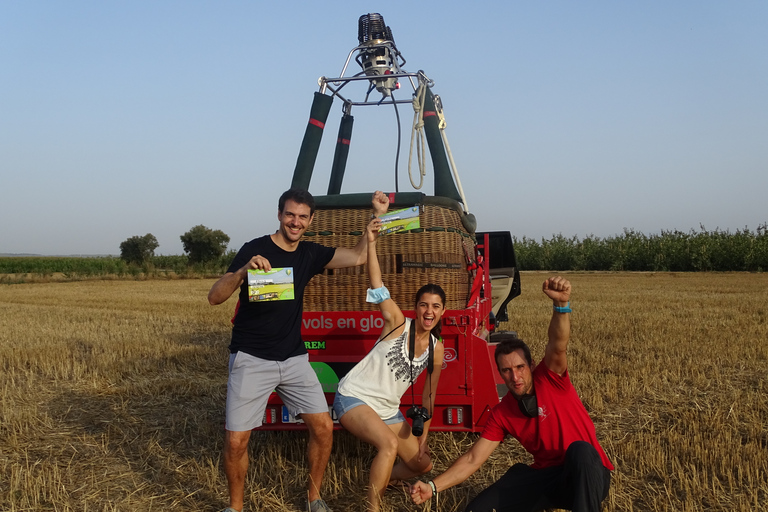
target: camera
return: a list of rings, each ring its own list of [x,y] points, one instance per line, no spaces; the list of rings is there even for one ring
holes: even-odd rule
[[[425,420],[429,420],[430,418],[429,412],[426,408],[413,405],[406,413],[406,417],[413,419],[412,432],[414,436],[418,437],[423,434]]]

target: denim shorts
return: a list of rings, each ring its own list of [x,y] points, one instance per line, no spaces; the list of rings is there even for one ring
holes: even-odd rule
[[[340,419],[345,413],[354,408],[361,405],[367,405],[365,402],[357,398],[345,396],[337,392],[334,399],[333,405],[333,409],[337,419]],[[405,421],[405,417],[399,409],[397,414],[390,418],[386,419],[382,418],[385,424],[397,424]]]

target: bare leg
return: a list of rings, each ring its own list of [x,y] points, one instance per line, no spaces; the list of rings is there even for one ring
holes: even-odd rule
[[[320,491],[325,471],[330,457],[333,439],[333,423],[328,412],[314,414],[302,414],[301,418],[307,426],[309,431],[309,437],[307,449],[307,455],[309,467],[308,498],[309,502],[320,499]]]
[[[225,431],[225,439],[223,457],[225,474],[227,478],[230,497],[230,507],[242,511],[244,502],[244,488],[245,478],[248,466],[248,442],[250,437],[251,431]]]
[[[371,464],[368,493],[369,507],[369,512],[377,512],[386,487],[390,480],[393,464],[396,458],[398,441],[396,437],[389,428],[368,405],[360,405],[350,410],[341,417],[340,421],[344,427],[359,439],[372,445],[377,449],[377,453]]]
[[[419,448],[418,439],[411,435],[411,430],[410,425],[406,422],[389,425],[389,427],[395,435],[398,441],[397,454],[401,459],[393,466],[391,473],[391,480],[406,480],[424,474],[432,469],[432,462],[430,457],[426,454],[422,456],[421,460],[418,460],[419,452]]]

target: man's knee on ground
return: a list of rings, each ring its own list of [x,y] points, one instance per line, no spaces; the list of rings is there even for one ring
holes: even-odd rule
[[[601,459],[596,449],[589,443],[585,441],[575,441],[570,444],[566,452],[566,459],[590,460]]]
[[[595,448],[590,443],[583,441],[574,441],[568,448],[566,452],[565,465],[572,470],[579,469],[587,469],[595,467],[602,467],[602,462],[599,454]]]

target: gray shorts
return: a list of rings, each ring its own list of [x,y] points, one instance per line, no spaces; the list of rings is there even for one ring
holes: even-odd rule
[[[322,413],[328,413],[328,406],[321,386],[315,372],[309,363],[308,354],[299,355],[283,361],[271,361],[255,357],[244,352],[240,351],[230,355],[226,405],[226,429],[230,431],[247,431],[261,426],[267,402],[272,391],[275,390],[292,415]]]

